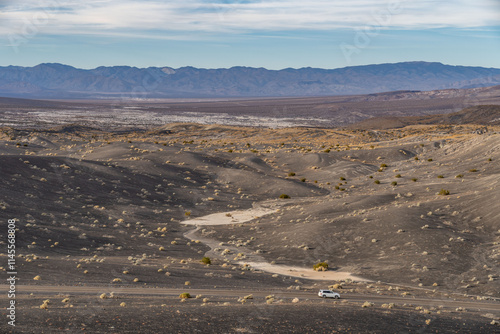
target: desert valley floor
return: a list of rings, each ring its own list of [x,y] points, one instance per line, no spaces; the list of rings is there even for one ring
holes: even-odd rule
[[[34,130],[4,127],[0,133],[0,212],[5,226],[8,219],[17,218],[17,310],[15,330],[4,321],[0,325],[1,333],[316,333],[350,332],[355,333],[492,333],[500,330],[500,127],[468,125],[412,125],[395,129],[333,129],[293,127],[279,129],[176,123],[147,130],[110,131],[76,125]],[[341,294],[339,301],[318,298],[317,291],[330,287]],[[2,265],[7,262],[7,229],[0,231]],[[314,263],[328,262],[329,271],[313,271]],[[2,293],[0,301],[7,306],[7,295]],[[182,293],[189,293],[192,298],[179,298]],[[200,262],[205,257],[210,258],[210,264]]]

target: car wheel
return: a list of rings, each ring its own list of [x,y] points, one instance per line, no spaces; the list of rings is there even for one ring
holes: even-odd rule
[[[341,298],[338,296],[333,297],[336,299],[337,299]]]
[[[322,298],[326,298],[326,296],[324,295],[322,295]]]

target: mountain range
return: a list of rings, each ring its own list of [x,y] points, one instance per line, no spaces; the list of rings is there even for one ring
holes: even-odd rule
[[[61,99],[114,99],[118,98],[131,99],[188,97],[198,98],[219,97],[271,97],[353,95],[405,90],[416,91],[457,88],[469,88],[491,86],[500,84],[500,69],[479,67],[455,66],[432,62],[405,62],[400,63],[357,66],[334,69],[302,68],[298,69],[269,70],[264,68],[234,67],[227,69],[203,69],[191,67],[183,67],[175,69],[170,67],[157,67],[141,68],[125,66],[101,67],[93,69],[79,69],[71,66],[55,63],[46,63],[31,67],[10,66],[0,67],[0,96],[9,97]]]

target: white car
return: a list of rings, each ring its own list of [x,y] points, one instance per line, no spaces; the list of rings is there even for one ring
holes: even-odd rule
[[[330,298],[339,299],[341,295],[331,290],[319,290],[318,296],[324,298]]]

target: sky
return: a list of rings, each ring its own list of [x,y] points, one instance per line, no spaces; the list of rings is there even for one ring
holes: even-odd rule
[[[272,0],[268,1],[192,0],[178,1],[136,0],[0,0],[0,65],[34,66],[40,63],[61,63],[81,68],[121,65],[142,67],[159,66],[177,67],[225,68],[236,66],[264,67],[270,69],[313,67],[332,69],[349,66],[410,61],[434,61],[446,64],[500,68],[500,0],[329,0]]]

